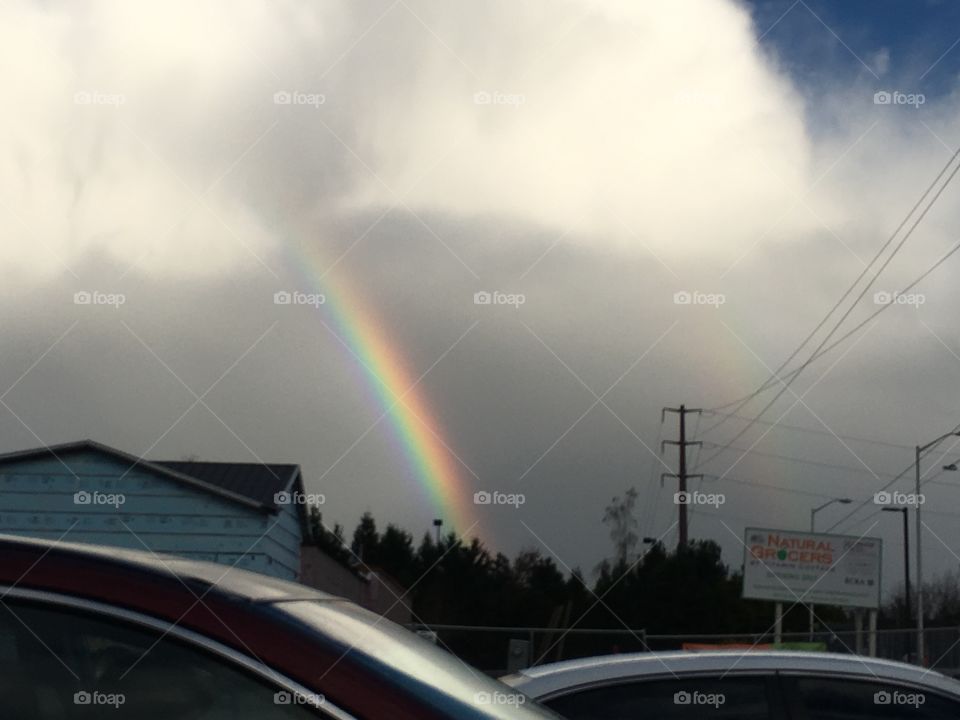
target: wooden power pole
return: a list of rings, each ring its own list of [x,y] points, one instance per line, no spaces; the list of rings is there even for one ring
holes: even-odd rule
[[[679,512],[678,525],[679,529],[678,544],[678,550],[687,546],[688,540],[688,522],[687,507],[690,502],[690,497],[687,484],[688,479],[697,478],[703,478],[702,474],[690,475],[687,471],[687,464],[686,447],[693,445],[700,445],[700,441],[687,441],[686,436],[686,416],[691,413],[700,414],[702,409],[689,409],[684,405],[680,405],[679,408],[662,408],[661,422],[663,422],[667,412],[679,414],[679,439],[674,441],[664,440],[661,446],[661,453],[664,445],[676,445],[678,449],[678,473],[664,473],[661,477],[661,483],[664,477],[676,478],[678,482],[678,491],[674,497]]]

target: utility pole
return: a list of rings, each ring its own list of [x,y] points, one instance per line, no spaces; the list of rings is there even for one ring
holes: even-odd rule
[[[664,477],[676,478],[678,482],[678,491],[674,497],[679,512],[678,525],[679,529],[678,550],[687,546],[688,540],[688,527],[687,506],[690,502],[690,496],[688,492],[687,479],[702,478],[702,474],[691,475],[687,473],[687,466],[686,447],[693,445],[701,445],[700,441],[686,441],[686,416],[691,413],[700,414],[702,409],[689,409],[683,404],[678,408],[662,408],[661,423],[665,420],[666,413],[676,413],[679,417],[679,439],[675,441],[662,440],[661,451],[665,445],[676,445],[678,449],[678,470],[677,474],[665,473],[661,475],[661,483]]]
[[[922,530],[921,509],[922,505],[921,496],[921,460],[924,453],[949,437],[954,436],[960,437],[960,430],[954,430],[922,446],[915,446],[915,494],[916,554],[917,618],[916,626],[917,634],[917,664],[923,667],[925,663],[924,618],[924,597],[922,559]],[[951,464],[942,469],[952,471],[957,471],[956,464]]]

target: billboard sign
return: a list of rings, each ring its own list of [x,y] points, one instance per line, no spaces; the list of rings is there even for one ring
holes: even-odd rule
[[[875,538],[755,528],[746,528],[745,534],[743,597],[792,603],[800,601],[807,603],[876,609],[880,607],[881,563],[882,540]]]

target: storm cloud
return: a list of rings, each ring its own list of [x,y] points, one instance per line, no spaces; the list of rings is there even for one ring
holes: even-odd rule
[[[662,405],[716,406],[754,389],[833,304],[947,160],[960,135],[956,96],[947,94],[912,104],[875,103],[877,91],[912,93],[908,78],[882,51],[852,84],[801,87],[769,48],[747,7],[729,0],[492,2],[474,5],[404,1],[401,2],[6,3],[0,11],[0,61],[7,111],[0,116],[0,260],[5,334],[0,423],[5,450],[90,437],[148,457],[300,462],[308,482],[326,494],[325,516],[351,526],[365,509],[421,534],[436,513],[383,420],[353,445],[382,414],[328,307],[276,306],[275,291],[328,292],[333,280],[361,299],[412,373],[425,397],[469,487],[526,493],[524,507],[486,512],[478,531],[496,550],[545,545],[565,563],[590,569],[609,549],[600,519],[608,499],[631,485],[640,488],[642,534],[660,536],[673,522],[672,486],[658,484],[674,457],[657,458],[658,441],[676,434],[658,421]],[[794,397],[788,392],[767,417],[821,432],[771,431],[752,449],[850,468],[814,468],[767,457],[726,452],[704,469],[728,499],[722,509],[694,514],[693,533],[716,539],[738,565],[740,530],[750,522],[804,528],[817,494],[869,498],[889,473],[909,464],[910,450],[834,438],[832,432],[908,445],[956,425],[954,384],[960,372],[953,273],[949,265],[918,287],[924,303],[895,307],[801,377]],[[949,190],[874,289],[893,293],[956,243],[957,194]],[[521,294],[520,307],[474,304],[478,291]],[[78,291],[123,296],[123,304],[75,304]],[[702,438],[720,446],[743,424],[732,419]],[[898,536],[875,519],[839,529]],[[949,518],[929,519],[948,543],[960,540]],[[759,425],[736,444],[748,448],[769,428]],[[948,551],[933,548],[931,563],[952,564]],[[719,300],[678,305],[677,293]],[[930,485],[931,496],[951,498],[952,488]],[[872,291],[855,319],[875,310]]]

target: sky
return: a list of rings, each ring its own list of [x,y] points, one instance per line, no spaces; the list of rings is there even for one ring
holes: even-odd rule
[[[959,146],[957,7],[946,2],[672,0],[668,3],[572,0],[451,4],[416,0],[132,3],[103,0],[84,4],[14,1],[0,8],[0,74],[5,93],[0,160],[0,451],[91,438],[146,458],[300,463],[308,490],[325,494],[324,518],[352,529],[364,510],[422,536],[437,516],[451,529],[511,555],[530,547],[589,573],[612,549],[601,519],[610,498],[637,488],[639,534],[676,542],[673,472],[676,419],[660,420],[663,406],[715,409],[754,391],[809,333],[869,262]],[[698,490],[725,496],[723,505],[694,508],[690,535],[719,542],[734,568],[742,562],[744,526],[807,529],[811,508],[837,496],[857,501],[821,510],[816,529],[884,538],[886,591],[902,576],[900,523],[873,504],[873,494],[911,463],[913,447],[960,424],[956,256],[830,353],[810,365],[756,424],[710,413],[691,418],[691,465],[706,476]],[[960,185],[950,185],[852,313],[838,336],[880,307],[875,295],[905,288],[959,241]],[[960,562],[960,481],[937,469],[960,456],[952,439],[927,459],[925,568],[940,573]],[[747,419],[760,413],[776,389],[738,410]],[[512,504],[476,504],[477,492],[501,492]]]

